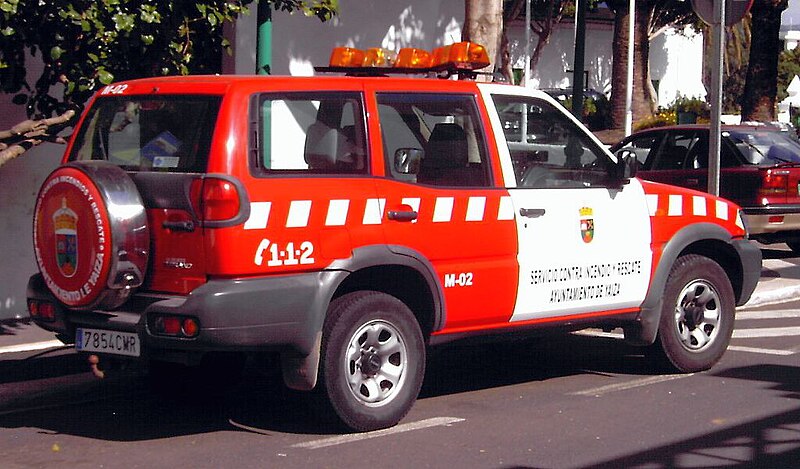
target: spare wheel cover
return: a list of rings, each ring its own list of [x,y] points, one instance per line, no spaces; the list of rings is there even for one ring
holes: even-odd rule
[[[100,308],[114,308],[124,303],[133,290],[143,283],[149,254],[149,233],[144,205],[133,180],[120,168],[107,162],[92,161],[88,162],[74,162],[56,169],[45,180],[37,198],[34,213],[34,250],[39,269],[48,287],[55,297],[69,307],[81,309]]]

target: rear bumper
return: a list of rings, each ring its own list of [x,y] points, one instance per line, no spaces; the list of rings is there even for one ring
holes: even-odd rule
[[[751,207],[742,207],[742,214],[750,234],[755,235],[770,233],[777,233],[787,231],[800,231],[800,205],[779,205],[777,206]],[[780,217],[780,220],[776,220],[775,217]],[[772,217],[773,221],[769,221]]]
[[[334,271],[238,280],[213,280],[199,287],[186,296],[162,296],[136,295],[119,310],[71,311],[58,304],[39,274],[32,276],[28,284],[28,298],[49,301],[58,305],[54,322],[35,321],[39,326],[65,337],[75,337],[75,328],[80,327],[135,333],[140,337],[143,357],[157,357],[163,353],[176,352],[247,351],[287,350],[306,355],[314,349],[317,333],[321,330],[325,312],[333,290],[325,287],[336,283],[343,273]],[[159,314],[192,317],[199,319],[200,333],[192,339],[154,335],[147,319]]]

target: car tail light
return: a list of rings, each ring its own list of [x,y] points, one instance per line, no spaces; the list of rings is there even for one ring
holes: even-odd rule
[[[28,305],[29,313],[32,318],[44,321],[55,321],[56,311],[55,305],[51,303],[34,300],[29,300]]]
[[[183,338],[194,338],[199,334],[200,330],[199,322],[196,318],[170,315],[155,315],[151,318],[150,329],[154,335],[169,336]]]
[[[786,194],[788,192],[789,180],[789,170],[769,169],[764,173],[761,191],[762,195]]]
[[[233,219],[240,213],[241,205],[239,192],[235,184],[230,181],[219,178],[210,177],[193,181],[191,188],[191,197],[194,210],[204,222],[224,221]]]

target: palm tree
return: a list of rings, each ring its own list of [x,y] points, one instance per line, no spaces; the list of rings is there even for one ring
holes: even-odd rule
[[[788,0],[754,0],[751,10],[752,17],[751,42],[749,61],[742,100],[742,121],[775,121],[775,109],[777,90],[778,59],[781,49],[779,37],[781,14],[788,6]]]

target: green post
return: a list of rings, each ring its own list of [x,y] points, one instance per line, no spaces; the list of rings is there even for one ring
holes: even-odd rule
[[[271,75],[272,50],[272,13],[270,3],[266,0],[258,0],[257,13],[257,39],[256,62],[256,73],[259,75]],[[272,129],[271,108],[271,101],[265,101],[261,106],[260,112],[262,121],[262,126],[259,145],[261,155],[260,156],[261,161],[265,168],[270,168],[271,164],[271,133]]]
[[[272,50],[272,13],[270,3],[266,0],[259,0],[257,7],[257,40],[256,63],[256,74],[271,74]]]
[[[583,91],[585,86],[584,80],[584,76],[586,25],[586,13],[588,5],[588,0],[579,0],[576,2],[577,10],[577,15],[575,41],[574,55],[573,76],[572,111],[573,115],[579,120],[583,121],[584,95]]]

